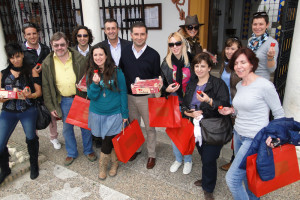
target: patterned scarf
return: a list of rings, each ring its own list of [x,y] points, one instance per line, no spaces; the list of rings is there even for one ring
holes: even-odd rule
[[[249,48],[254,52],[256,52],[263,43],[268,39],[269,35],[267,29],[266,32],[262,35],[258,37],[256,37],[254,33],[253,33],[251,38],[249,39],[248,48]],[[256,41],[257,43],[255,46]]]

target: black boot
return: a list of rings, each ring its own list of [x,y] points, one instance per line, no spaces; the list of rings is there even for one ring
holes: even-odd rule
[[[11,173],[11,169],[9,167],[9,156],[8,149],[9,148],[5,147],[3,152],[1,153],[0,154],[0,166],[1,170],[0,177],[0,184],[4,181],[7,176]]]
[[[30,140],[29,141],[26,137],[26,140],[28,152],[30,156],[30,178],[32,179],[36,179],[39,175],[38,159],[39,147],[39,139],[37,135],[34,139]]]

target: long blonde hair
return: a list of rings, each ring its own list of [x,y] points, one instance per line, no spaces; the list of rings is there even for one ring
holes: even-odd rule
[[[183,57],[184,57],[184,63],[186,67],[189,63],[189,59],[187,53],[187,51],[186,42],[184,38],[181,34],[177,32],[174,32],[170,34],[168,38],[168,44],[170,40],[173,36],[177,41],[181,41],[182,42],[181,46],[182,46],[181,52]],[[170,49],[169,45],[168,47],[166,59],[167,65],[168,63],[169,68],[173,69],[171,58],[172,52]]]

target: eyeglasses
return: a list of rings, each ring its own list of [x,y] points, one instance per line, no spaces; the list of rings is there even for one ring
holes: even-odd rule
[[[169,47],[180,46],[182,45],[182,41],[177,41],[179,42],[172,43],[168,43],[168,45]]]
[[[79,38],[83,37],[86,38],[88,37],[88,34],[77,34],[77,37]]]
[[[58,48],[59,46],[63,48],[66,47],[66,43],[62,43],[60,44],[54,44],[53,46],[54,48]]]
[[[257,12],[253,14],[253,17],[263,16],[267,16],[269,15],[265,12]]]
[[[194,26],[190,25],[186,27],[188,28],[186,29],[190,30],[194,29],[195,30],[199,30],[199,25]]]

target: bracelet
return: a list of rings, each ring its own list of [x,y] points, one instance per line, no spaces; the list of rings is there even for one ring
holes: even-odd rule
[[[272,59],[267,58],[267,61],[273,61],[274,59],[274,57],[270,58]]]
[[[207,103],[210,104],[212,100],[212,99],[211,97]]]
[[[30,94],[32,95],[32,99],[36,99],[37,98],[37,94],[35,93]]]

